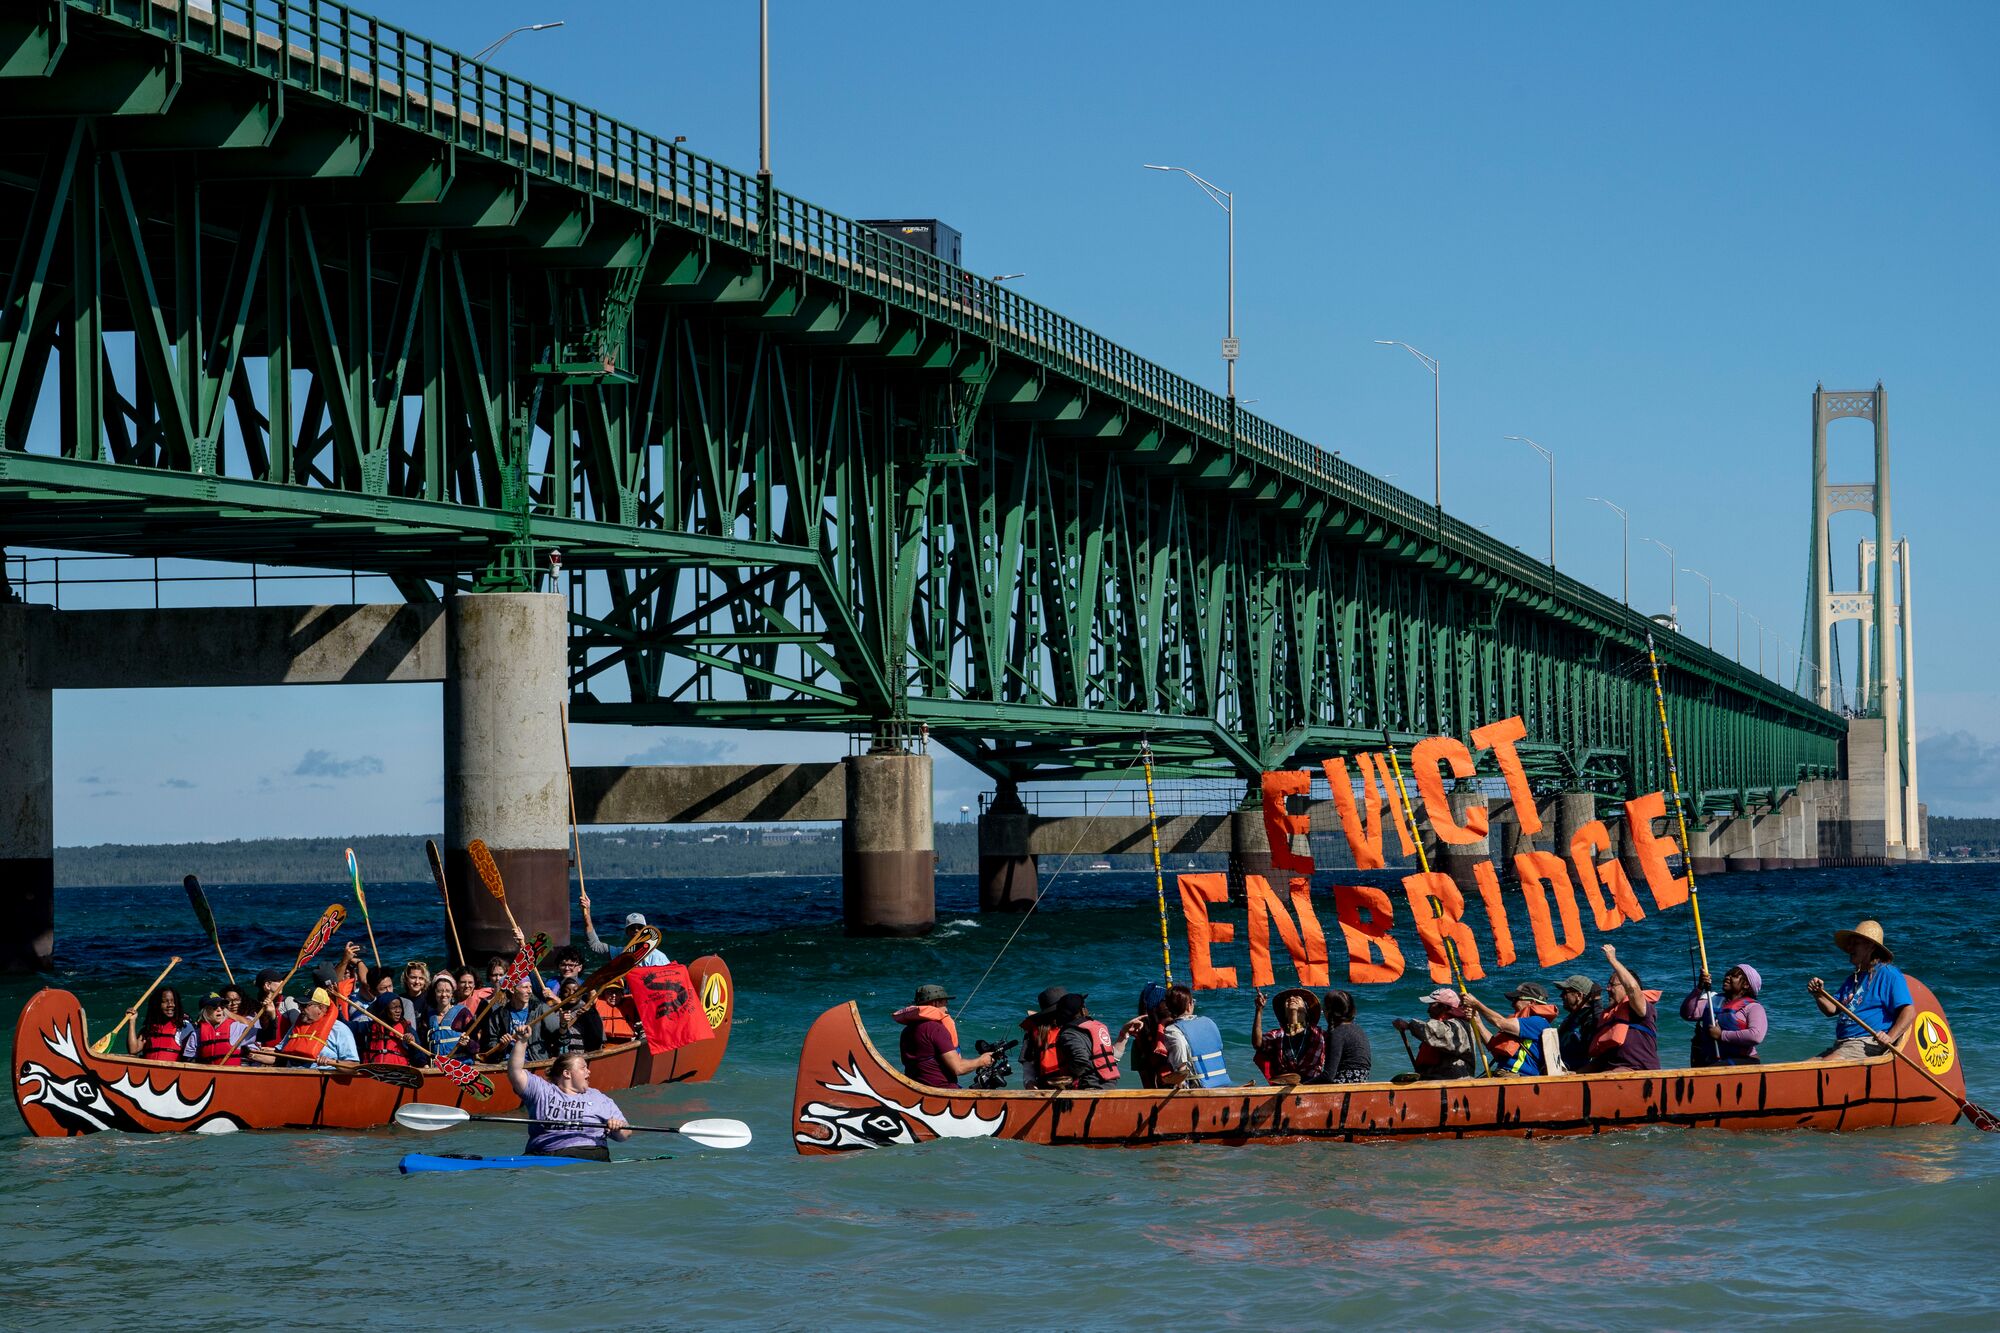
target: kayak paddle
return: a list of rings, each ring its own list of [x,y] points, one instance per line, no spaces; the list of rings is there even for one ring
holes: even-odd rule
[[[474,1115],[458,1107],[411,1102],[399,1108],[393,1119],[402,1127],[428,1132],[448,1129],[470,1122],[522,1124],[550,1124],[533,1118]],[[678,1127],[627,1125],[628,1129],[637,1132],[674,1133],[705,1146],[729,1149],[747,1146],[752,1140],[751,1129],[740,1120],[714,1118],[688,1121]],[[603,1121],[578,1122],[587,1127],[602,1127]]]

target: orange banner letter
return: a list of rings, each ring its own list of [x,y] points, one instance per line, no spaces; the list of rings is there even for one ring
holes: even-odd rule
[[[1233,989],[1238,985],[1234,967],[1218,968],[1211,963],[1211,944],[1233,942],[1234,924],[1210,922],[1209,904],[1226,902],[1228,895],[1227,874],[1210,872],[1178,875],[1177,880],[1186,922],[1192,989]]]
[[[1311,904],[1309,878],[1291,877],[1288,886],[1291,909],[1279,898],[1263,875],[1245,874],[1253,986],[1275,985],[1270,956],[1270,931],[1274,924],[1303,987],[1329,985],[1329,968],[1324,934]],[[1293,911],[1297,911],[1297,926],[1293,920]]]
[[[1297,871],[1310,875],[1315,870],[1308,837],[1308,851],[1302,855],[1293,851],[1292,838],[1309,835],[1309,816],[1288,814],[1287,798],[1292,794],[1309,795],[1311,778],[1309,773],[1297,770],[1282,770],[1262,773],[1262,819],[1270,846],[1271,861],[1274,868]]]
[[[1614,857],[1599,863],[1595,853],[1607,851],[1612,847],[1609,831],[1601,821],[1593,820],[1579,828],[1571,840],[1569,856],[1600,931],[1613,930],[1628,922],[1643,919],[1644,913],[1640,910],[1622,867]],[[1604,894],[1608,888],[1612,902],[1607,905]]]
[[[1653,833],[1653,821],[1666,816],[1664,793],[1656,792],[1624,804],[1633,850],[1638,857],[1648,886],[1658,909],[1665,910],[1688,899],[1688,881],[1685,875],[1676,879],[1669,866],[1669,859],[1683,850],[1672,835]]]
[[[1582,954],[1584,941],[1575,892],[1563,859],[1551,853],[1534,851],[1517,854],[1514,860],[1527,905],[1540,968],[1550,968]],[[1562,943],[1557,944],[1550,917],[1546,887],[1554,887],[1563,933]]]
[[[1449,984],[1454,979],[1445,942],[1448,937],[1456,947],[1460,966],[1467,981],[1485,977],[1474,936],[1462,919],[1465,907],[1462,895],[1449,876],[1434,871],[1404,876],[1402,883],[1416,927],[1427,956],[1431,980]]]
[[[1358,765],[1364,788],[1366,823],[1357,807],[1352,783],[1344,759],[1333,758],[1322,762],[1345,837],[1357,867],[1363,869],[1382,869],[1385,865],[1379,789],[1375,781],[1372,767],[1363,754]]]
[[[1487,835],[1489,825],[1487,807],[1483,804],[1466,807],[1464,828],[1456,822],[1443,786],[1440,761],[1448,763],[1454,778],[1472,777],[1476,771],[1470,753],[1453,737],[1439,736],[1420,741],[1411,752],[1410,765],[1422,797],[1425,813],[1433,829],[1444,843],[1458,845],[1475,843]]]
[[[1499,881],[1492,860],[1481,860],[1473,865],[1475,881],[1483,901],[1494,940],[1497,967],[1507,967],[1515,961],[1516,953]]]
[[[1514,742],[1525,737],[1526,731],[1522,718],[1515,716],[1474,730],[1470,735],[1474,746],[1483,749],[1492,749],[1507,785],[1523,836],[1531,836],[1543,828],[1522,763],[1514,747]]]
[[[1394,918],[1390,898],[1381,890],[1368,886],[1335,884],[1333,888],[1337,918],[1341,926],[1348,957],[1348,980],[1354,984],[1386,984],[1399,980],[1405,969],[1403,954],[1389,930]],[[1371,949],[1379,950],[1382,960],[1379,964],[1372,961]],[[1368,914],[1368,921],[1362,921],[1363,911]]]

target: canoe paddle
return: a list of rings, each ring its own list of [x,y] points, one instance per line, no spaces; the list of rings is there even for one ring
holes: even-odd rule
[[[372,931],[372,926],[357,860],[353,848],[345,848],[345,859],[352,881],[353,889],[362,913],[370,944],[377,968],[381,967],[381,960]]]
[[[217,925],[198,879],[193,873],[184,876],[184,886],[197,919],[208,935],[225,970],[225,974],[230,984],[235,985],[234,978],[220,943]]]
[[[1815,997],[1822,995],[1851,1020],[1868,1032],[1873,1039],[1903,1061],[1956,1103],[1960,1110],[1977,1129],[1986,1132],[2000,1132],[2000,1119],[1991,1112],[1952,1092],[1946,1085],[1919,1062],[1891,1043],[1886,1035],[1865,1022],[1829,991],[1821,990]]]
[[[455,953],[454,961],[460,966],[469,966],[472,960],[466,953],[458,934],[449,899],[445,870],[439,848],[435,840],[427,839],[425,844],[427,857],[433,877],[443,901]]]
[[[131,1008],[127,1009],[119,1023],[93,1045],[94,1052],[101,1055],[107,1053],[111,1043],[118,1033],[135,1019],[139,1009],[172,970],[183,960],[178,956],[174,956],[163,970],[142,993]]]
[[[397,1109],[394,1119],[402,1127],[428,1132],[449,1129],[470,1122],[522,1124],[553,1124],[529,1118],[474,1115],[458,1107],[411,1102]],[[717,1118],[693,1120],[676,1127],[627,1125],[631,1131],[678,1134],[703,1146],[730,1149],[747,1146],[752,1140],[751,1129],[741,1121]],[[584,1127],[602,1127],[602,1121],[576,1122]]]
[[[312,1056],[297,1052],[273,1051],[269,1053],[281,1059],[301,1061],[310,1064],[324,1065],[343,1072],[357,1072],[371,1079],[398,1087],[413,1090],[420,1088],[425,1080],[423,1074],[416,1067],[378,1063],[364,1063]]]

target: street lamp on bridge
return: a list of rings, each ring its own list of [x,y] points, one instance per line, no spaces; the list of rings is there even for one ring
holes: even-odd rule
[[[1670,595],[1669,616],[1678,632],[1677,595],[1677,557],[1674,549],[1652,537],[1642,537],[1642,541],[1653,544],[1669,556],[1670,586]]]
[[[1734,610],[1734,627],[1735,647],[1734,656],[1739,666],[1742,662],[1741,647],[1741,620],[1743,615],[1740,604],[1735,598],[1727,594],[1723,594],[1724,599],[1730,603]]]
[[[1765,675],[1765,669],[1763,649],[1766,632],[1765,628],[1757,617],[1745,613],[1757,630],[1758,668],[1760,675]]]
[[[1409,352],[1432,373],[1434,381],[1434,502],[1441,515],[1442,504],[1441,491],[1441,387],[1440,362],[1403,341],[1376,339],[1378,345],[1402,347]]]
[[[1623,602],[1626,607],[1630,608],[1629,565],[1629,513],[1618,505],[1604,498],[1591,496],[1586,499],[1604,504],[1618,514],[1623,525]]]
[[[1233,193],[1222,189],[1185,167],[1153,164],[1141,164],[1147,169],[1166,172],[1178,172],[1186,176],[1225,211],[1227,219],[1227,305],[1225,337],[1222,344],[1222,355],[1226,370],[1226,394],[1233,406],[1236,395],[1234,371],[1239,349],[1234,327],[1234,226]]]
[[[1713,648],[1713,604],[1714,594],[1711,580],[1704,574],[1699,571],[1686,567],[1682,567],[1682,572],[1688,572],[1702,579],[1707,588],[1707,646],[1712,652]]]
[[[1504,438],[1511,441],[1526,443],[1547,461],[1548,471],[1549,561],[1552,571],[1556,566],[1554,508],[1554,456],[1552,451],[1526,436],[1511,435]]]
[[[554,21],[518,26],[505,33],[469,58],[475,62],[484,62],[513,38],[523,33],[539,32],[565,26],[564,21]]]

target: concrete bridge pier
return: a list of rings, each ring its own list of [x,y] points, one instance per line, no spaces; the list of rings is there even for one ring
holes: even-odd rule
[[[1261,806],[1233,811],[1229,816],[1230,846],[1227,871],[1233,901],[1244,901],[1244,876],[1255,873],[1270,879],[1273,873],[1269,836],[1263,823]]]
[[[1554,802],[1553,818],[1545,819],[1545,826],[1553,828],[1555,834],[1554,853],[1567,861],[1572,840],[1577,831],[1597,818],[1595,795],[1588,792],[1564,792]]]
[[[1038,857],[1019,850],[1029,845],[1029,815],[1014,782],[1002,780],[998,785],[994,801],[979,818],[979,905],[981,912],[1025,911],[1031,908],[1038,898]]]
[[[1490,827],[1488,834],[1472,844],[1446,844],[1432,834],[1426,833],[1426,847],[1433,868],[1449,877],[1468,902],[1478,901],[1478,887],[1473,868],[1475,864],[1491,857],[1493,835]],[[1454,819],[1462,828],[1465,810],[1486,800],[1480,793],[1467,791],[1454,791],[1448,796]]]
[[[843,917],[846,934],[861,936],[913,936],[927,933],[934,927],[936,858],[932,800],[932,761],[929,755],[880,749],[844,759],[845,815],[842,825]]]
[[[33,972],[52,968],[54,931],[53,864],[52,691],[33,682],[30,665],[30,637],[46,632],[49,610],[17,603],[0,603],[0,972]]]
[[[1727,872],[1726,854],[1723,848],[1723,838],[1726,825],[1712,822],[1697,824],[1691,817],[1689,821],[1687,854],[1689,865],[1697,877],[1709,877],[1723,874]],[[1671,824],[1668,832],[1677,831]]]
[[[506,909],[529,937],[544,931],[557,946],[570,940],[567,791],[559,708],[566,686],[566,609],[559,594],[488,593],[455,595],[446,603],[446,664],[443,696],[445,853],[453,910],[460,936],[475,961],[516,948]],[[483,885],[465,849],[475,837],[485,842],[504,881],[505,907]]]

